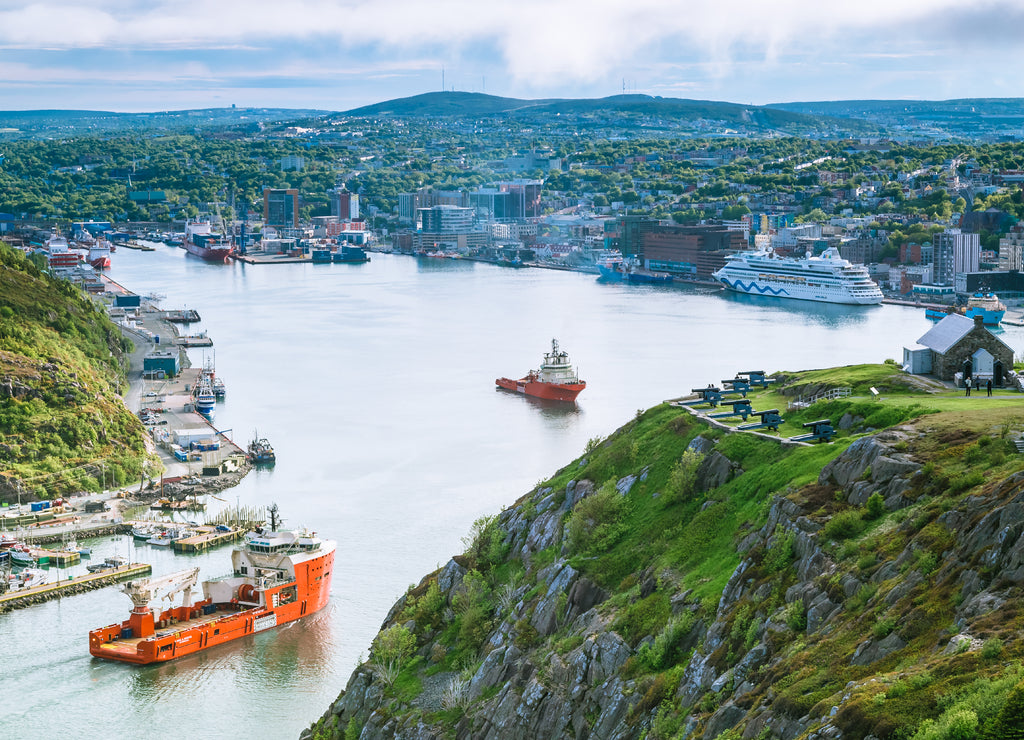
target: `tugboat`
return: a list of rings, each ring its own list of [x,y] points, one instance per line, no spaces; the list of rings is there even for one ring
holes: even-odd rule
[[[269,530],[259,528],[246,534],[242,546],[233,550],[231,558],[231,574],[201,583],[203,599],[191,603],[192,588],[197,585],[199,569],[194,568],[165,576],[136,580],[121,588],[132,600],[134,607],[127,620],[93,630],[89,634],[89,651],[95,657],[137,664],[165,662],[293,621],[323,608],[329,600],[336,543],[304,530],[278,531],[277,507],[271,506]],[[163,598],[170,598],[182,594],[182,604],[153,612],[148,603]]]
[[[258,465],[273,465],[276,461],[276,456],[272,447],[266,438],[260,438],[257,434],[248,446],[248,457],[251,462]]]
[[[579,394],[586,386],[586,382],[581,380],[571,364],[567,353],[560,349],[557,339],[553,339],[551,351],[546,353],[539,371],[532,370],[524,377],[520,379],[499,378],[495,381],[498,387],[541,399],[573,402]]]

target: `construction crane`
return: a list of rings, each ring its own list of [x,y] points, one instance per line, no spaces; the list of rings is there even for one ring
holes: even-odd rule
[[[151,601],[158,599],[167,599],[170,603],[173,597],[179,593],[183,593],[182,606],[191,607],[191,590],[197,583],[200,568],[196,567],[156,578],[145,578],[130,582],[122,586],[122,591],[130,597],[137,611],[142,611],[146,609]]]

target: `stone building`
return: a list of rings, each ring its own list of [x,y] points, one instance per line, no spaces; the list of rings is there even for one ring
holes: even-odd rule
[[[931,374],[941,380],[962,382],[964,377],[972,377],[975,385],[982,384],[990,378],[997,387],[1003,385],[1009,372],[1013,367],[1013,350],[984,326],[980,316],[973,319],[957,314],[951,314],[940,321],[920,338],[915,347],[904,348],[904,368],[915,374]]]

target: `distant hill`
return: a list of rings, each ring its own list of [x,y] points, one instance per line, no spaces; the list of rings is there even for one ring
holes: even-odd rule
[[[233,126],[264,123],[277,123],[322,116],[327,111],[307,109],[251,108],[213,108],[190,110],[147,112],[122,112],[79,110],[42,110],[0,111],[0,134],[5,138],[27,138],[58,135],[75,135],[135,129],[158,129],[173,130]]]
[[[795,130],[818,129],[838,126],[866,131],[876,128],[860,121],[838,120],[822,114],[809,114],[772,107],[744,105],[726,102],[654,97],[646,95],[619,95],[594,99],[550,99],[528,100],[465,92],[434,92],[379,103],[345,111],[346,116],[385,116],[484,117],[501,115],[516,117],[552,116],[633,115],[668,121],[719,121],[747,129],[770,129]]]
[[[1024,128],[1024,98],[973,98],[940,101],[886,100],[866,100],[798,102],[771,104],[768,108],[818,116],[844,117],[865,121],[896,130],[909,130],[928,135],[972,138],[1020,136]]]

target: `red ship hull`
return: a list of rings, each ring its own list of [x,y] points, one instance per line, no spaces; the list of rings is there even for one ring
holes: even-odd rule
[[[226,262],[233,252],[233,248],[206,248],[187,242],[183,245],[189,253],[211,262]]]
[[[572,402],[587,385],[584,381],[571,384],[562,384],[536,381],[527,377],[517,380],[506,378],[495,379],[497,386],[507,390],[542,399],[568,402]]]
[[[104,256],[93,259],[90,264],[96,269],[109,269],[111,266],[111,261],[109,256]]]

